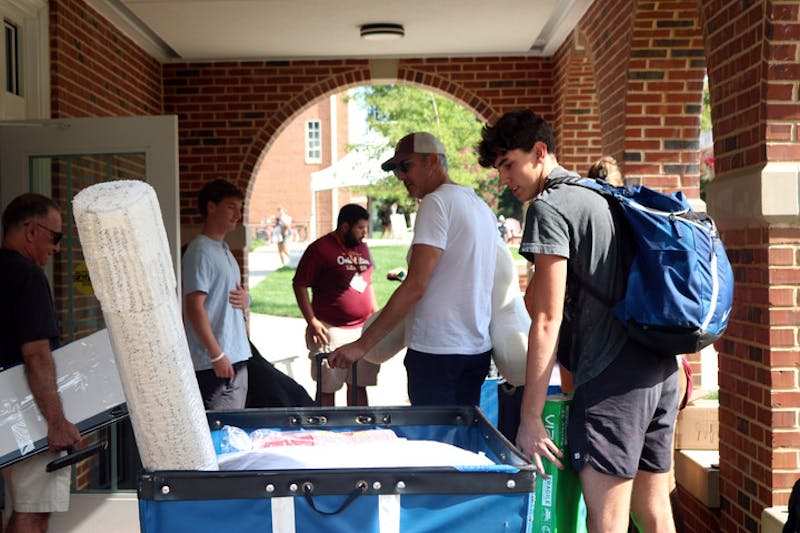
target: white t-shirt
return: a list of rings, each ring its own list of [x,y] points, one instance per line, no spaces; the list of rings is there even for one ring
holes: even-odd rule
[[[489,324],[491,317],[491,294],[496,261],[496,241],[499,237],[496,218],[486,203],[470,188],[452,184],[444,184],[423,198],[416,219],[412,245],[423,244],[441,248],[443,252],[424,295],[411,312],[410,325],[406,331],[406,342],[409,347],[418,351],[435,354],[456,354],[473,355],[483,353],[491,349],[492,345],[489,333]]]

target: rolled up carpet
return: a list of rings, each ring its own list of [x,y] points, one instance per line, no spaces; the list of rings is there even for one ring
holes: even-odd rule
[[[89,186],[74,197],[73,210],[81,244],[94,291],[100,303],[111,341],[143,466],[148,470],[217,470],[218,466],[180,315],[177,286],[162,218],[155,192],[152,187],[142,181],[112,181]]]

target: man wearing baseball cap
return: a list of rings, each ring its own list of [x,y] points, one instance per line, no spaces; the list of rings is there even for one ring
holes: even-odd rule
[[[489,368],[492,346],[489,334],[491,311],[491,289],[494,277],[497,233],[495,215],[471,188],[461,186],[452,181],[447,172],[447,160],[443,144],[431,133],[417,132],[403,137],[396,146],[394,155],[380,166],[384,171],[392,171],[403,183],[411,196],[421,200],[416,219],[406,279],[393,294],[377,319],[364,331],[359,339],[334,351],[329,358],[330,365],[345,368],[361,358],[401,321],[409,317],[406,327],[408,390],[411,405],[478,405],[480,398],[480,389]]]

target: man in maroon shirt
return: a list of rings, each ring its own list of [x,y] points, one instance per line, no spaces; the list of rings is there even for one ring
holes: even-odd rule
[[[298,305],[307,323],[306,340],[311,357],[320,352],[331,351],[360,337],[362,327],[365,321],[378,307],[372,284],[373,265],[367,245],[363,242],[367,234],[369,225],[369,214],[363,207],[355,204],[346,204],[339,212],[336,229],[310,244],[300,260],[292,283]],[[322,397],[316,400],[323,406],[333,406],[335,394],[346,381],[348,385],[348,404],[352,397],[351,369],[332,369],[323,363],[322,372]],[[358,405],[368,405],[366,387],[376,385],[379,366],[364,361],[359,363],[357,389]],[[311,364],[313,380],[321,379],[316,374],[316,365]],[[310,299],[308,292],[309,287],[312,295]]]

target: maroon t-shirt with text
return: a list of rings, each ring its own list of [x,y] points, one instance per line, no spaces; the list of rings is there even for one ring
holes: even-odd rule
[[[300,286],[312,288],[312,309],[319,320],[336,327],[358,327],[372,314],[372,301],[370,289],[373,270],[372,262],[367,245],[362,243],[353,248],[348,248],[336,237],[335,233],[330,233],[318,239],[308,246],[299,262],[293,281]],[[363,292],[359,292],[351,286],[352,278],[359,272],[367,285]]]

